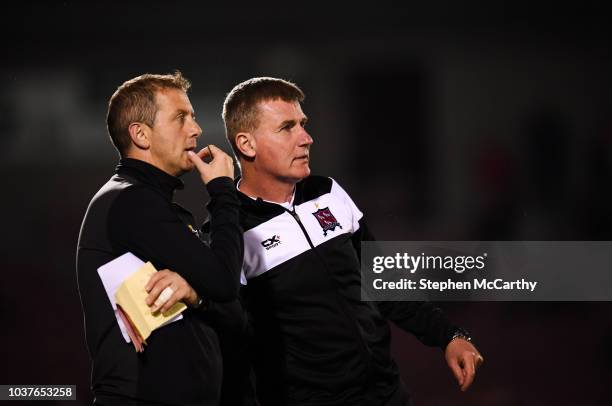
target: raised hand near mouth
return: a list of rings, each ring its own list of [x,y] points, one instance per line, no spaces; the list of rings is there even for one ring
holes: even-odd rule
[[[218,177],[228,177],[233,179],[234,175],[234,166],[232,157],[231,157],[219,148],[211,144],[196,153],[192,151],[188,151],[189,157],[199,172],[202,180],[205,184]],[[209,163],[203,162],[206,157],[212,158]]]

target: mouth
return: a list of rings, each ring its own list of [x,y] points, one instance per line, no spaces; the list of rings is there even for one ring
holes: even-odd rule
[[[303,160],[307,162],[309,161],[309,154],[304,154],[306,155],[297,156],[299,157],[294,158],[294,160]]]
[[[186,148],[185,149],[186,152],[190,151],[194,151],[196,147],[197,146],[194,146]]]

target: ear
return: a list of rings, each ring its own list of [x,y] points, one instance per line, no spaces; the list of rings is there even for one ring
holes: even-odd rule
[[[251,133],[241,132],[236,135],[235,142],[238,150],[245,156],[249,158],[254,158],[256,155],[256,143],[255,139]]]
[[[135,122],[130,124],[128,128],[129,134],[133,144],[140,149],[149,149],[150,145],[150,127],[143,123]]]

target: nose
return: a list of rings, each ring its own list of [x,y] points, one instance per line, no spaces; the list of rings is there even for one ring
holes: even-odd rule
[[[201,128],[195,119],[193,119],[192,122],[191,128],[189,128],[189,132],[191,137],[199,138],[202,134],[202,130]]]
[[[300,135],[300,146],[310,146],[314,141],[313,139],[307,131],[303,128],[302,127],[302,131]]]

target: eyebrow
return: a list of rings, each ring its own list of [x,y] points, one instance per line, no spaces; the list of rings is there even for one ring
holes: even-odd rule
[[[294,120],[286,120],[282,122],[281,123],[278,127],[278,129],[281,129],[287,126],[289,126],[293,127],[296,123],[296,121]]]
[[[178,108],[174,113],[174,115],[175,117],[179,115],[180,114],[193,115],[191,116],[195,115],[195,112],[192,110],[187,110]]]
[[[291,120],[286,120],[284,121],[277,127],[278,129],[279,130],[285,127],[286,126],[290,125],[291,127],[295,126],[296,122],[296,120],[290,119]],[[308,117],[306,116],[304,116],[300,121],[300,123],[305,123],[308,121]]]

